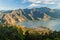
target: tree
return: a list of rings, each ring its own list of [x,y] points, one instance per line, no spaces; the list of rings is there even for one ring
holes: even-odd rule
[[[30,37],[28,29],[25,33],[25,40],[30,40]]]

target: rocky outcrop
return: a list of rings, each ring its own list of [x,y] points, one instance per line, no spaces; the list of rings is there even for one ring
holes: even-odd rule
[[[15,18],[15,21],[17,19],[20,22],[26,21],[28,19],[23,15],[21,10],[17,12],[15,11],[12,12],[13,15],[12,16],[14,15]],[[14,14],[15,14],[15,15]]]
[[[14,11],[11,12],[13,13],[9,13],[4,16],[4,20],[5,20],[4,24],[15,24],[18,20],[18,22],[22,22],[28,19],[26,17],[22,15],[22,11],[19,11],[19,13],[14,10]]]
[[[6,14],[4,18],[5,19],[5,23],[3,24],[7,24],[14,25],[15,23],[14,17],[13,19],[11,14]]]
[[[51,19],[51,17],[45,13],[44,14],[43,19],[41,20],[46,21]]]

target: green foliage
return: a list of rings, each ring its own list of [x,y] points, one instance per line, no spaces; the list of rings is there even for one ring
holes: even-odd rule
[[[3,25],[0,25],[0,40],[24,40],[23,32],[21,28],[20,30],[22,31],[17,30],[17,28],[12,26],[6,26],[6,24],[3,28]],[[19,32],[18,33],[18,31],[19,31]]]

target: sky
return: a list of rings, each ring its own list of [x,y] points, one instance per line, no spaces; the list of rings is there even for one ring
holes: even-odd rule
[[[46,7],[54,9],[60,9],[60,0],[0,0],[0,10],[12,10],[22,8],[28,8],[41,7]]]

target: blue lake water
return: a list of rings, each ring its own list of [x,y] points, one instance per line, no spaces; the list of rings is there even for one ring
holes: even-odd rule
[[[18,23],[18,25],[23,25],[27,27],[31,27],[29,28],[33,27],[37,27],[41,26],[49,28],[53,30],[55,30],[59,31],[60,29],[60,19],[58,20],[50,20],[43,22],[45,21],[30,21],[26,22]]]

